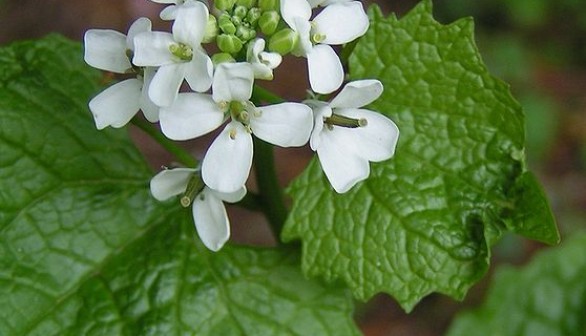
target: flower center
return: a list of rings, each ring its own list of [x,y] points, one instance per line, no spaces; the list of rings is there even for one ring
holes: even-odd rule
[[[316,32],[317,28],[317,27],[316,23],[312,21],[311,23],[310,40],[314,45],[322,42],[326,39],[326,35],[322,33]]]
[[[185,191],[181,197],[180,202],[183,207],[189,207],[197,195],[201,193],[205,185],[199,173],[194,173],[191,177],[189,181]]]
[[[315,33],[316,34],[311,34],[311,42],[314,44],[318,44],[322,42],[326,39],[326,35],[325,34]]]
[[[333,114],[329,117],[324,118],[324,124],[326,124],[330,130],[333,129],[333,126],[337,126],[341,127],[352,128],[364,127],[368,125],[367,119],[363,118],[356,119],[336,114]]]
[[[193,57],[193,49],[189,46],[185,44],[181,43],[174,43],[169,46],[169,51],[176,57],[183,61],[191,61]]]

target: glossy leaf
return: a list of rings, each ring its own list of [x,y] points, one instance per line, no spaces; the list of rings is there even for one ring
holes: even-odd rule
[[[370,11],[371,26],[368,32],[357,44],[349,59],[350,79],[378,79],[384,84],[384,94],[369,108],[379,111],[397,123],[401,133],[395,156],[387,161],[371,165],[371,177],[341,196],[332,191],[316,159],[289,188],[294,201],[292,212],[282,236],[285,241],[301,238],[303,245],[303,268],[306,274],[331,279],[341,278],[349,285],[357,298],[364,300],[381,291],[393,295],[406,310],[410,310],[422,297],[432,292],[440,292],[461,299],[470,286],[485,274],[489,264],[491,246],[506,229],[549,243],[556,243],[559,238],[548,204],[536,180],[525,171],[523,114],[520,106],[511,96],[508,86],[490,75],[481,60],[473,40],[473,23],[471,19],[463,19],[448,25],[439,24],[432,17],[431,1],[424,1],[402,19],[384,17],[377,7]]]
[[[18,43],[0,50],[0,245],[0,335],[268,335],[272,334],[305,335],[358,334],[351,318],[352,302],[346,291],[306,280],[298,269],[297,250],[280,251],[232,247],[225,247],[220,253],[211,253],[200,244],[194,229],[190,209],[182,209],[177,202],[158,203],[149,193],[148,184],[152,174],[124,130],[97,131],[87,108],[89,96],[98,92],[99,74],[84,65],[80,46],[55,35],[39,41]]]

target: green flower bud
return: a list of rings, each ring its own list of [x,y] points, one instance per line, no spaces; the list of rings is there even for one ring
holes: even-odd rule
[[[222,11],[228,11],[232,9],[236,2],[236,0],[215,0],[214,3],[216,8]]]
[[[296,32],[289,28],[285,28],[275,33],[270,39],[268,47],[270,51],[285,55],[289,53],[294,50],[299,40],[299,36]]]
[[[280,20],[280,15],[275,11],[267,11],[262,14],[258,21],[258,25],[264,35],[269,36],[273,34],[276,30]]]
[[[182,43],[174,43],[169,46],[169,51],[176,57],[183,61],[191,61],[193,56],[193,49],[190,47]]]
[[[247,7],[245,8],[250,9],[256,5],[256,0],[236,0],[236,4],[240,6]]]
[[[254,27],[261,16],[262,12],[260,8],[254,7],[249,10],[246,17],[247,21]]]
[[[218,21],[218,25],[221,31],[226,34],[235,34],[236,30],[236,27],[232,21],[230,15],[224,13],[219,17]]]
[[[226,53],[233,54],[237,53],[242,49],[243,45],[242,41],[234,35],[222,34],[217,36],[216,41],[218,46],[220,50]]]
[[[274,11],[279,10],[280,6],[279,0],[258,0],[258,7],[262,9],[264,11]]]
[[[244,26],[239,26],[236,32],[236,36],[242,41],[248,41],[256,37],[256,31],[253,29],[248,28]]]
[[[209,15],[204,36],[202,41],[203,43],[207,43],[211,42],[215,39],[218,34],[218,25],[215,16],[211,15]]]
[[[231,21],[235,26],[239,26],[243,24],[243,19],[238,16],[233,16],[231,17]]]
[[[212,56],[211,59],[214,65],[214,67],[222,63],[231,63],[235,62],[235,60],[230,54],[226,53],[217,53]]]
[[[248,12],[248,8],[238,5],[240,6],[236,6],[233,11],[233,16],[237,17],[241,19],[245,18]]]

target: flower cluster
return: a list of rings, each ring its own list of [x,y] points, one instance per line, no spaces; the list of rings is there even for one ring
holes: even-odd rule
[[[208,149],[199,167],[164,169],[151,180],[151,192],[156,199],[165,200],[178,195],[184,207],[192,206],[196,229],[204,245],[214,251],[219,250],[230,237],[229,221],[223,202],[238,203],[244,196],[253,156],[253,136],[280,147],[298,147],[308,143],[317,154],[324,172],[336,192],[343,193],[369,176],[369,161],[383,161],[393,156],[399,133],[395,124],[381,114],[361,108],[377,99],[383,91],[383,85],[375,79],[350,82],[329,102],[314,99],[301,102],[289,102],[257,107],[251,98],[256,80],[274,80],[273,70],[281,64],[282,57],[290,54],[307,59],[310,88],[322,96],[338,90],[343,85],[344,71],[339,58],[332,46],[348,43],[363,35],[368,29],[369,21],[360,2],[348,0],[225,0],[216,0],[211,6],[197,0],[151,0],[169,5],[160,14],[161,19],[172,21],[171,32],[152,31],[151,20],[141,17],[130,26],[127,36],[114,30],[92,29],[85,33],[85,59],[92,67],[132,77],[109,87],[90,101],[89,106],[98,129],[125,126],[140,109],[148,121],[159,122],[162,133],[171,140],[188,140],[207,134],[225,125]],[[180,89],[185,81],[190,90]],[[216,48],[203,48],[214,43]],[[209,50],[217,50],[210,57]]]

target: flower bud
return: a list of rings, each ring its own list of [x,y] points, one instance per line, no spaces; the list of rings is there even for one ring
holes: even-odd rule
[[[280,19],[280,15],[275,11],[267,11],[262,14],[258,21],[258,25],[264,35],[268,36],[272,35],[275,31],[279,23]]]
[[[218,34],[218,25],[215,16],[211,15],[208,16],[208,21],[206,27],[204,36],[202,41],[203,43],[207,43],[211,42],[215,39]]]
[[[294,50],[298,42],[299,37],[298,33],[289,28],[285,28],[275,33],[271,38],[270,37],[268,48],[271,52],[276,52],[284,56]]]
[[[215,67],[222,63],[231,63],[235,62],[235,60],[230,54],[226,53],[216,53],[211,58],[213,65],[214,63],[214,67]]]
[[[215,0],[214,3],[216,8],[222,11],[228,11],[232,9],[236,2],[236,0]]]
[[[222,34],[217,36],[216,41],[218,46],[220,50],[226,53],[233,54],[237,53],[242,49],[243,45],[242,41],[234,35]]]
[[[221,31],[226,34],[233,34],[236,32],[236,28],[231,19],[230,15],[229,15],[225,13],[221,15],[220,16],[218,20],[218,25]]]
[[[242,6],[248,9],[250,9],[256,5],[256,0],[236,0],[236,4],[240,6]]]
[[[245,18],[248,12],[248,8],[239,5],[235,7],[233,11],[233,16],[237,17],[241,19]]]
[[[274,11],[279,10],[280,5],[279,0],[258,0],[258,7],[264,11]]]
[[[249,10],[246,17],[247,21],[254,27],[257,23],[260,17],[262,12],[260,8],[254,7]]]
[[[248,28],[244,26],[238,26],[237,30],[235,35],[242,41],[248,41],[256,37],[256,31],[253,29]]]

